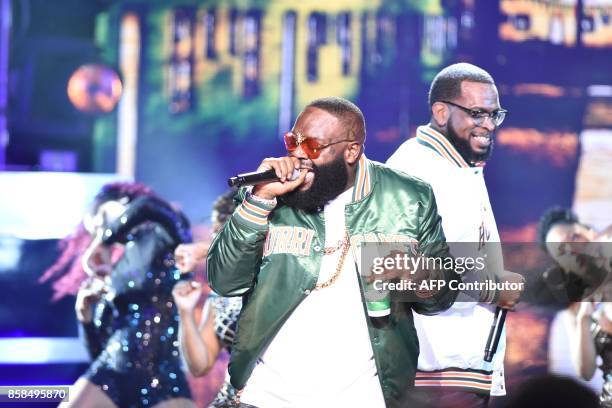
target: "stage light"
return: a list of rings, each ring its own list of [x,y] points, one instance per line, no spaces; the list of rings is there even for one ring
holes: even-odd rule
[[[121,97],[123,86],[120,78],[116,71],[109,67],[101,64],[87,64],[79,67],[70,77],[67,86],[67,93],[70,100],[75,107],[81,111],[89,113],[104,113],[112,111]]]

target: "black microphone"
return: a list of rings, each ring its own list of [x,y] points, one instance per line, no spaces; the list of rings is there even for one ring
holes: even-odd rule
[[[240,187],[248,185],[254,185],[266,182],[278,181],[279,179],[276,175],[274,168],[269,170],[259,171],[247,173],[239,174],[236,176],[228,178],[228,185],[231,187]],[[294,169],[292,176],[287,181],[292,181],[298,178],[300,173],[298,169]]]
[[[491,362],[497,350],[505,322],[506,316],[509,309],[504,309],[500,307],[497,307],[495,313],[492,325],[490,330],[485,348],[485,353],[484,360],[487,362]]]

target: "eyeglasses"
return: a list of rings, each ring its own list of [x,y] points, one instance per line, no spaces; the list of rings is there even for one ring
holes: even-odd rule
[[[345,139],[322,145],[315,139],[301,134],[302,133],[289,131],[284,136],[284,140],[285,146],[288,152],[294,152],[299,147],[301,147],[305,154],[311,159],[317,159],[320,155],[321,150],[336,144],[349,141],[356,141],[352,139]]]
[[[470,109],[452,102],[448,101],[439,101],[453,106],[454,106],[462,110],[468,114],[472,119],[477,126],[482,126],[486,118],[490,118],[493,124],[497,127],[501,125],[505,118],[508,112],[507,110],[501,109],[490,112],[485,111],[480,109]]]

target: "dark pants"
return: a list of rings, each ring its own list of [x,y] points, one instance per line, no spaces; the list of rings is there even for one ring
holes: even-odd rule
[[[410,392],[408,401],[401,407],[428,408],[484,408],[488,407],[490,395],[451,389],[444,387],[415,387]]]

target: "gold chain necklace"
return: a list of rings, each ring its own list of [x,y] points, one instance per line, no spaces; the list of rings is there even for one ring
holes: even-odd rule
[[[346,241],[346,238],[342,238],[344,239],[338,241],[338,242],[335,246],[331,247],[325,247],[323,251],[323,252],[325,255],[329,255],[335,252],[344,246]]]
[[[333,276],[326,281],[322,283],[317,283],[315,286],[315,290],[323,289],[328,287],[335,283],[339,276],[343,268],[344,263],[350,247],[350,241],[348,232],[345,228],[345,236],[343,241],[339,243],[336,247],[326,248],[324,250],[324,254],[330,254],[336,251],[340,248],[342,248],[342,252],[335,272]]]

